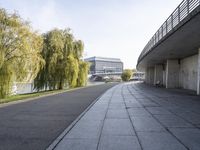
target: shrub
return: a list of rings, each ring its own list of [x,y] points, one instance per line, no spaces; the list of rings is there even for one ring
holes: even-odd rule
[[[121,76],[121,77],[123,81],[129,81],[132,76],[133,73],[131,69],[127,69],[125,70],[124,70]]]

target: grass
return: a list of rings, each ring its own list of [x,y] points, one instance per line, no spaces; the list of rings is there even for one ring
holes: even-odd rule
[[[48,91],[44,91],[32,93],[25,94],[21,94],[10,96],[4,99],[0,99],[0,104],[6,103],[14,101],[23,100],[31,98],[35,98],[43,96],[51,95],[52,94],[61,93],[67,91],[74,90],[72,89],[65,89],[63,90],[58,90]],[[76,89],[78,88],[73,88]]]

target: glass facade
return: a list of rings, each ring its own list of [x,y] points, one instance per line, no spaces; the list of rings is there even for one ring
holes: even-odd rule
[[[84,60],[90,62],[90,74],[121,74],[123,71],[123,64],[120,59],[112,58],[95,57],[90,58]]]

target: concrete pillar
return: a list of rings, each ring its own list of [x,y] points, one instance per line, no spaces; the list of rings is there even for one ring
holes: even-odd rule
[[[149,81],[148,78],[149,80],[148,69],[147,67],[145,70],[145,83],[147,83],[148,85]]]
[[[163,84],[166,88],[166,70],[163,70]]]
[[[154,67],[150,67],[149,70],[149,80],[150,84],[152,84],[153,86],[154,82]]]
[[[159,80],[160,85],[163,85],[163,65],[155,65],[154,72],[154,86]]]
[[[154,68],[152,67],[147,67],[145,73],[145,82],[148,84],[154,84]]]
[[[199,47],[198,54],[198,66],[197,71],[198,69],[197,82],[197,95],[200,95],[200,49]]]
[[[180,70],[179,60],[175,59],[177,60],[167,60],[166,71],[166,88],[179,88],[179,68]]]

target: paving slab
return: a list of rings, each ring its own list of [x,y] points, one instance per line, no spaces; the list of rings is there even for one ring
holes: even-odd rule
[[[87,120],[95,120],[93,121],[98,120],[102,120],[103,121],[105,117],[106,113],[106,111],[99,111],[101,110],[98,111],[92,110],[90,111],[86,114],[84,115],[82,119]]]
[[[152,117],[132,117],[131,119],[135,128],[136,131],[141,132],[149,131],[150,132],[158,132],[165,131],[164,127]]]
[[[167,132],[138,132],[138,135],[142,145],[143,150],[186,150],[186,149],[177,139]]]
[[[139,108],[143,107],[141,103],[140,105],[140,103],[136,101],[137,102],[126,102],[126,106],[129,108]]]
[[[109,109],[107,113],[106,118],[113,118],[124,119],[128,119],[129,117],[126,110],[124,109]]]
[[[165,89],[155,88],[143,84],[131,83],[123,83],[114,87],[107,92],[94,104],[64,137],[56,147],[56,150],[97,150],[189,150],[187,149],[198,150],[200,146],[200,120],[198,108],[200,108],[200,103],[195,98],[187,97],[176,92],[169,91]],[[183,110],[187,108],[187,110]]]
[[[87,120],[81,119],[73,128],[68,134],[67,137],[70,138],[81,138],[94,139],[98,139],[100,134],[101,129],[103,124],[103,121],[91,120]]]
[[[159,106],[159,105],[147,98],[139,98],[136,100],[140,102],[140,104],[141,104],[145,107],[154,107]]]
[[[97,147],[98,141],[93,139],[70,139],[64,138],[55,149],[56,150],[95,150]]]
[[[190,149],[193,150],[199,150],[200,148],[200,130],[196,128],[170,128],[170,131],[181,141]]]
[[[200,114],[199,114],[192,112],[186,113],[188,112],[184,113],[176,113],[177,115],[192,123],[193,124],[200,124]]]
[[[173,114],[171,112],[162,107],[147,107],[147,109],[151,114],[156,115],[160,115]]]
[[[110,102],[109,109],[117,109],[115,110],[121,109],[125,109],[125,107],[124,103],[113,103],[115,104],[111,103]]]
[[[151,115],[145,108],[128,108],[129,115],[132,117],[144,116],[149,117],[147,116],[151,116]]]
[[[140,145],[136,136],[102,136],[100,140],[100,142],[98,150],[141,150],[141,149]]]
[[[172,127],[194,127],[191,123],[187,122],[181,118],[172,114],[170,115],[154,115],[164,126],[169,128]]]
[[[131,122],[129,119],[105,119],[103,128],[102,133],[104,135],[114,135],[123,136],[134,135],[134,131],[132,127]]]

